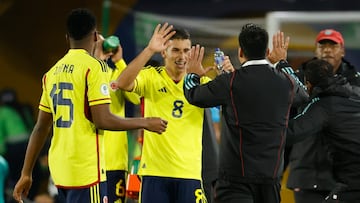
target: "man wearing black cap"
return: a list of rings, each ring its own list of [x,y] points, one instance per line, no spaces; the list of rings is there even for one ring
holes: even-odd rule
[[[321,202],[335,185],[335,183],[331,169],[331,165],[324,140],[318,134],[313,136],[310,136],[305,140],[293,145],[292,150],[290,155],[289,166],[290,167],[287,187],[293,190],[296,203],[306,203]],[[360,76],[353,65],[344,59],[345,53],[345,44],[341,33],[333,29],[327,29],[320,31],[316,38],[315,58],[324,60],[330,63],[333,67],[334,73],[345,77],[351,85],[360,86]],[[298,70],[298,75],[301,80],[304,81],[304,68],[309,61],[305,61]]]

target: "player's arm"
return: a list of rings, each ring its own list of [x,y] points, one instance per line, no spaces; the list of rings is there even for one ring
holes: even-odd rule
[[[199,45],[191,47],[191,57],[187,64],[187,74],[184,79],[184,84],[183,86],[184,94],[189,103],[203,108],[217,106],[221,105],[229,101],[228,94],[229,90],[228,86],[228,79],[224,78],[229,76],[227,74],[218,76],[214,80],[202,85],[201,84],[201,76],[205,75],[209,69],[204,69],[201,65],[204,53],[204,48]]]
[[[117,80],[117,86],[121,89],[128,91],[131,91],[134,87],[134,82],[140,70],[144,67],[146,63],[156,52],[160,52],[164,50],[168,47],[170,43],[169,39],[175,34],[175,31],[171,31],[173,26],[166,23],[163,25],[158,24],[155,29],[152,37],[149,42],[148,46],[128,65],[120,75]]]
[[[115,115],[111,113],[109,108],[109,104],[101,104],[97,105],[91,106],[91,110],[93,121],[95,125],[98,129],[111,130],[118,131],[138,129],[144,129],[161,134],[163,132],[164,132],[167,126],[167,121],[160,118],[155,117],[147,118],[138,117],[132,118],[123,118]]]
[[[39,154],[50,133],[52,125],[52,114],[46,112],[41,110],[39,110],[38,118],[30,137],[25,157],[24,164],[22,169],[21,176],[15,187],[13,192],[13,196],[15,200],[20,202],[22,198],[22,195],[27,196],[31,186],[32,182],[32,171]]]

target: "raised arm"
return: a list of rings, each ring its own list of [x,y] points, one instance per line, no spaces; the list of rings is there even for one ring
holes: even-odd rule
[[[175,31],[172,31],[173,26],[166,23],[162,25],[158,24],[155,29],[152,37],[149,42],[147,47],[134,59],[120,75],[117,80],[117,86],[121,89],[128,91],[132,90],[134,86],[134,82],[140,70],[144,67],[146,63],[155,53],[160,52],[166,49],[170,44],[170,39],[175,33]]]

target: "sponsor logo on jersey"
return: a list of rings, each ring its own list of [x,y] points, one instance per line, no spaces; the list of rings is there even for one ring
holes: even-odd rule
[[[166,93],[167,91],[166,87],[163,87],[157,91],[162,92]]]

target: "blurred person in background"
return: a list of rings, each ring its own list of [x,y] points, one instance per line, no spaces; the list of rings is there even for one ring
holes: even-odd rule
[[[0,155],[0,203],[5,203],[6,201],[5,193],[6,181],[8,177],[9,171],[9,167],[7,161],[2,157],[4,156]]]
[[[33,112],[32,107],[29,105],[21,103],[18,99],[16,91],[10,88],[7,88],[0,91],[0,153],[7,161],[9,165],[9,175],[7,181],[6,186],[10,191],[14,187],[16,182],[20,176],[21,170],[22,167],[27,145],[31,131],[34,125]],[[41,171],[40,164],[37,160],[34,167],[33,175],[37,179],[33,182],[33,186],[29,193],[28,197],[31,201],[38,192],[40,185],[42,176]]]

